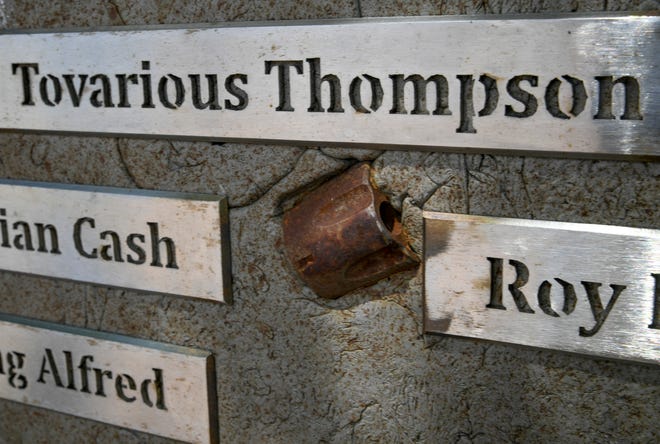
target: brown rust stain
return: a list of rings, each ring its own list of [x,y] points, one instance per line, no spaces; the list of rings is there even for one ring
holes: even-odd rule
[[[327,298],[336,298],[355,289],[370,285],[392,274],[416,267],[419,261],[408,245],[408,239],[398,214],[391,206],[385,196],[371,183],[371,167],[366,163],[361,163],[329,181],[307,195],[294,207],[285,214],[283,220],[283,243],[288,259],[304,281],[320,296]]]

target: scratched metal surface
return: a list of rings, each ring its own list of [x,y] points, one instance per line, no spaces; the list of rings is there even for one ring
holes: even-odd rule
[[[660,231],[609,226],[456,215],[445,213],[425,212],[425,278],[425,331],[478,338],[600,356],[660,364],[660,319],[656,320],[657,328],[649,328],[654,318],[655,296],[655,281],[652,275],[660,273]],[[520,288],[529,307],[527,312],[519,311],[507,287],[519,277],[509,260],[522,262],[530,275]],[[492,285],[497,278],[491,274],[491,263],[488,258],[503,260],[500,304],[507,310],[490,308]],[[576,301],[574,306],[563,311],[565,295],[557,278],[573,285]],[[599,302],[589,300],[582,281],[598,283]],[[544,306],[539,288],[545,280],[550,283],[550,307]],[[604,320],[600,328],[594,329],[596,322],[594,307],[611,308],[598,313]],[[612,302],[612,284],[625,287]],[[581,328],[595,332],[590,336],[580,333]]]
[[[128,189],[74,186],[39,182],[0,180],[1,207],[6,213],[0,218],[4,231],[0,236],[3,248],[0,258],[0,269],[4,270],[169,294],[226,302],[231,300],[231,293],[226,201],[220,196],[185,193],[134,192]],[[36,223],[51,226],[53,231],[45,232],[43,245],[38,241]],[[141,249],[143,264],[137,264],[139,252],[128,244],[128,238],[134,234],[142,237],[142,241],[134,238],[131,244]],[[116,246],[111,235],[105,230],[114,231],[116,238]],[[27,223],[28,229],[15,227],[21,223]],[[167,241],[172,245],[173,254],[168,253]],[[77,247],[75,228],[80,226]],[[157,224],[153,234],[148,222]],[[27,236],[31,236],[30,247],[33,251],[28,251]],[[58,246],[54,255],[53,235]],[[163,241],[153,242],[152,235]],[[37,251],[42,246],[45,251]]]
[[[173,29],[113,29],[78,32],[6,33],[0,36],[0,59],[13,64],[38,64],[37,68],[19,67],[0,71],[0,129],[240,141],[259,141],[283,144],[300,143],[404,149],[430,149],[588,156],[658,157],[659,116],[658,17],[568,15],[560,17],[509,17],[426,18],[312,22],[248,23],[219,27],[181,27]],[[431,76],[438,73],[447,79],[448,108],[438,112],[433,84],[427,86],[424,115],[413,112],[412,85],[406,87],[405,109],[392,113],[397,106],[391,74]],[[623,86],[615,86],[612,118],[594,119],[601,105],[597,76],[634,77],[639,84],[639,109],[623,120]],[[319,77],[333,73],[341,84],[339,112],[330,112],[328,86],[320,87],[321,108],[311,113],[311,58],[318,58]],[[192,103],[190,74],[201,75],[201,101],[208,99],[205,74],[217,75],[217,108],[196,109]],[[507,108],[520,113],[532,104],[525,98],[513,99],[508,81],[519,75],[537,75],[538,85],[522,80],[519,87],[535,96],[536,110],[528,118],[504,116]],[[351,82],[364,74],[379,79],[383,104],[375,106],[367,77],[362,78],[359,109],[350,105]],[[265,68],[267,61],[299,60],[299,75],[291,67],[287,87],[278,84],[278,67]],[[484,105],[484,88],[478,76],[489,74],[499,90],[495,104]],[[572,104],[571,85],[561,76],[573,76],[581,81],[587,98],[579,105]],[[554,78],[563,83],[556,98],[562,118],[552,117],[547,93]],[[457,76],[474,75],[473,104],[464,104],[461,82]],[[121,98],[116,74],[135,74],[134,84],[128,83],[125,100]],[[229,81],[246,94],[243,102],[224,83],[234,73],[245,77]],[[108,75],[108,98],[101,98],[101,80],[91,83],[97,73]],[[276,110],[284,105],[279,95],[286,89],[291,103],[285,111]],[[175,94],[173,75],[178,77],[181,89],[180,104]],[[463,118],[474,120],[472,130],[463,129]],[[74,74],[70,84],[65,83],[64,74]],[[147,100],[142,88],[149,88],[152,99]],[[23,89],[24,80],[29,82],[29,93]],[[86,85],[78,75],[88,76]]]

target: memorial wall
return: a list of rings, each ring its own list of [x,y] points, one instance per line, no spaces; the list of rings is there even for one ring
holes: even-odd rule
[[[660,144],[657,1],[238,1],[40,2],[0,0],[0,443],[323,443],[658,442],[660,438]]]

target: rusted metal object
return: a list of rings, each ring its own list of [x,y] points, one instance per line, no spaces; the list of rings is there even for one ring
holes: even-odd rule
[[[385,196],[372,185],[370,177],[371,167],[366,163],[362,163],[324,184],[306,196],[293,208],[285,214],[283,222],[284,244],[288,258],[306,284],[320,296],[326,298],[336,298],[354,289],[372,284],[392,274],[415,267],[419,260],[408,246],[407,238],[397,212],[387,200]]]

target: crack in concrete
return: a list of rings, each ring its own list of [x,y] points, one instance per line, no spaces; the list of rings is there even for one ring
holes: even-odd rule
[[[83,303],[84,327],[88,329],[89,319],[88,303],[89,289],[90,287],[86,286],[85,285],[83,292]]]
[[[206,159],[195,162],[189,160],[189,157],[185,157],[181,160],[179,160],[175,157],[182,155],[186,149],[180,149],[176,147],[172,141],[167,141],[168,146],[169,144],[170,149],[168,153],[167,160],[168,170],[171,172],[177,172],[188,168],[192,169],[197,167],[206,165],[208,163]],[[174,152],[174,155],[171,153]]]
[[[101,308],[101,315],[100,313],[97,329],[101,330],[102,329],[105,317],[108,298],[107,292],[106,292]]]
[[[464,203],[466,214],[470,214],[470,174],[468,165],[467,154],[463,154],[464,178]]]
[[[138,182],[137,178],[132,172],[124,156],[123,151],[120,145],[120,139],[116,139],[116,149],[119,156],[120,162],[124,170],[128,177],[134,185],[138,188],[143,188]]]
[[[111,0],[108,1],[108,2],[114,9],[116,13],[122,24],[122,25],[126,25],[127,23],[123,17],[123,16],[118,5],[117,5],[115,1]]]
[[[528,187],[527,181],[525,173],[526,161],[525,157],[523,157],[521,162],[520,175],[523,190],[527,199],[529,207],[529,214],[532,219],[534,219],[534,212],[532,206],[533,201],[529,192]]]
[[[6,6],[4,0],[0,0],[0,28],[5,29],[9,26],[6,25],[8,25],[9,19]]]
[[[235,209],[246,208],[252,205],[256,204],[263,198],[286,179],[296,169],[305,153],[308,151],[304,150],[298,156],[293,163],[293,164],[278,180],[274,182],[263,191],[263,193],[256,197],[252,201],[248,203],[243,205],[233,206],[229,206],[230,209]],[[270,216],[278,216],[277,211]],[[276,208],[280,206],[277,204]],[[283,198],[279,200],[283,200]]]
[[[349,428],[351,429],[350,435],[351,439],[350,442],[355,442],[355,429],[360,423],[363,419],[366,412],[369,408],[380,405],[380,403],[376,401],[371,401],[363,406],[358,415],[356,419],[350,421],[346,424],[340,427],[340,431]]]
[[[423,334],[423,327],[421,330],[422,324],[419,319],[418,315],[409,307],[399,302],[394,299],[384,299],[385,302],[389,302],[394,304],[398,306],[404,310],[413,321],[417,334],[419,335]]]
[[[468,409],[468,415],[467,419],[468,425],[468,429],[465,431],[460,430],[457,434],[456,438],[454,442],[455,444],[459,444],[465,437],[470,443],[475,443],[477,438],[480,436],[485,436],[485,433],[480,431],[474,431],[472,422],[469,416],[469,406]]]
[[[32,146],[30,150],[30,157],[31,163],[35,166],[42,166],[46,162],[46,158],[48,154],[48,148],[45,148],[37,146]]]
[[[315,150],[321,155],[339,162],[343,163],[343,167],[338,171],[332,171],[321,175],[310,182],[308,182],[293,189],[282,193],[276,200],[273,213],[271,214],[271,218],[275,217],[279,217],[286,211],[287,203],[294,201],[305,192],[310,191],[316,188],[321,184],[336,176],[341,174],[357,162],[351,162],[345,159],[335,159],[322,153],[321,151]],[[297,160],[295,165],[291,172],[296,169],[303,156],[308,151],[305,151]],[[289,173],[269,189],[269,191],[281,182],[288,177]]]

